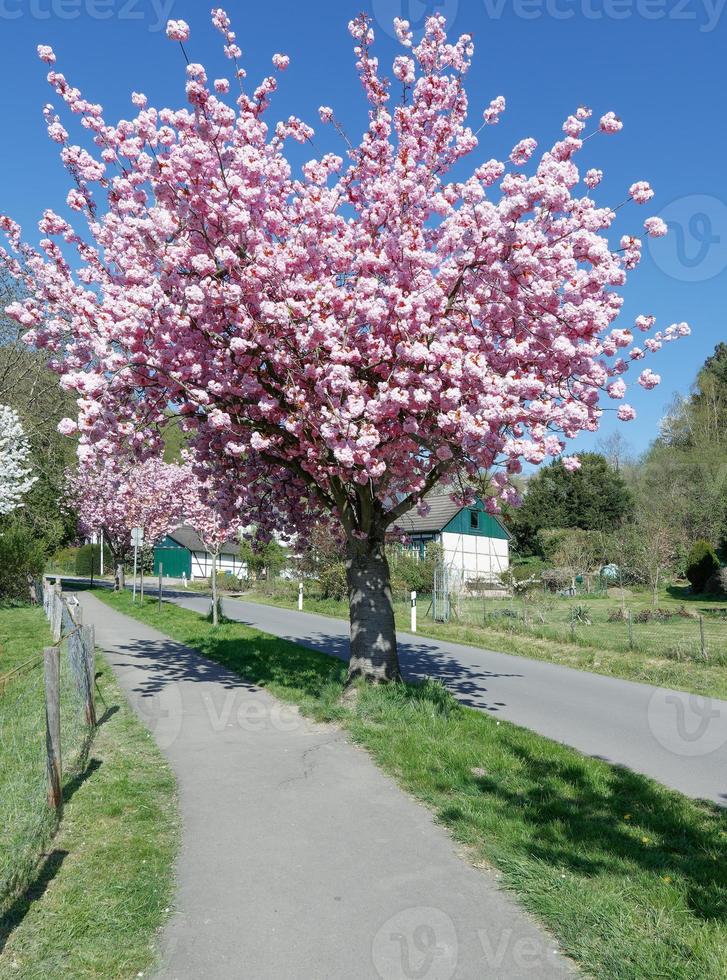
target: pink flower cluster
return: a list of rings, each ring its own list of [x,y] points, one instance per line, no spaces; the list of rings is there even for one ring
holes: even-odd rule
[[[169,20],[167,24],[166,31],[167,37],[172,40],[180,42],[185,42],[189,40],[190,34],[190,29],[188,24],[183,20]]]

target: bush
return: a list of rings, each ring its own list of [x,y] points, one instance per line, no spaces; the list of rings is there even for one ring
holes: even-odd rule
[[[4,533],[0,534],[0,602],[29,602],[30,597],[27,576],[31,575],[35,580],[42,575],[45,563],[45,556],[43,543],[35,538],[27,527],[17,524],[9,527]]]
[[[217,577],[217,588],[221,591],[242,591],[245,587],[245,581],[232,573],[228,572],[218,572]],[[207,579],[207,586],[211,589],[211,579]]]
[[[339,600],[348,596],[348,590],[345,566],[343,562],[336,562],[328,565],[320,571],[318,578],[321,599],[327,599]]]
[[[88,577],[100,574],[100,545],[90,544],[86,544],[77,549],[75,565],[75,574],[79,576]]]
[[[714,572],[707,581],[704,589],[705,593],[712,595],[727,595],[727,568],[723,567]]]
[[[686,575],[695,593],[703,593],[707,583],[711,577],[720,567],[718,558],[711,544],[705,540],[698,540],[693,545],[687,557]]]
[[[546,568],[541,574],[541,579],[549,591],[554,592],[570,586],[572,578],[571,574],[567,569],[559,568]]]
[[[71,575],[76,574],[76,566],[79,547],[66,547],[55,552],[49,560],[47,564],[47,572],[51,573]]]

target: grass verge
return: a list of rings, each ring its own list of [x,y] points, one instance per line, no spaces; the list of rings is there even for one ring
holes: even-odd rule
[[[574,643],[537,635],[534,631],[516,630],[503,621],[503,628],[454,622],[440,624],[427,619],[423,614],[427,600],[421,608],[417,626],[419,635],[545,661],[601,674],[727,700],[727,670],[723,663],[689,659],[679,661],[659,653],[657,649],[615,649],[607,643],[595,645],[593,640],[584,637]],[[342,619],[348,619],[348,604],[343,600],[325,600],[305,597],[305,612]],[[295,607],[289,596],[273,596],[251,592],[242,596],[243,600],[290,609]],[[400,601],[394,605],[398,631],[408,632],[410,617],[409,603]],[[727,623],[714,623],[711,628],[723,631],[727,644]],[[592,600],[592,607],[599,602],[605,607],[607,603],[602,600]],[[669,644],[665,642],[663,646],[665,652]],[[692,623],[693,632],[698,626]]]
[[[432,683],[362,689],[354,706],[339,704],[346,666],[336,660],[237,623],[224,622],[215,630],[201,615],[167,604],[133,605],[128,595],[97,591],[99,599],[203,653],[319,719],[337,721],[408,791],[421,800],[468,850],[475,862],[498,867],[507,886],[558,938],[562,947],[589,975],[615,980],[716,980],[727,975],[727,872],[723,861],[727,830],[727,816],[712,804],[694,802],[642,776],[610,766],[520,728],[459,705],[441,686]]]
[[[25,800],[29,816],[13,803],[15,820],[0,822],[0,850],[5,856],[6,890],[0,897],[0,979],[37,980],[65,976],[80,980],[125,980],[145,972],[155,959],[156,930],[164,923],[173,892],[172,868],[179,837],[175,779],[145,728],[133,715],[105,663],[98,662],[98,707],[101,722],[81,763],[67,771],[64,781],[64,814],[57,833],[53,836],[54,822],[33,794],[39,781],[44,802],[45,785],[44,752],[41,737],[39,757],[41,772],[19,773],[17,763],[31,761],[15,752],[19,739],[0,743],[0,810],[5,811],[9,796],[5,791],[11,767],[15,800],[22,783],[32,793]],[[49,641],[41,611],[20,609],[0,611],[0,624],[4,638],[2,663],[24,656],[22,644],[37,650]],[[18,678],[4,695],[36,712],[33,697],[19,699]],[[24,723],[35,732],[36,720],[29,711]],[[13,853],[18,862],[11,868]]]

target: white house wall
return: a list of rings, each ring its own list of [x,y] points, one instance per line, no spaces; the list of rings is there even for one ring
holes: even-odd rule
[[[197,551],[191,553],[191,578],[210,578],[212,570],[212,558],[208,553]],[[247,565],[231,554],[224,554],[217,559],[217,572],[229,572],[243,578],[247,576]]]
[[[464,582],[474,579],[484,579],[488,581],[497,581],[499,575],[509,568],[509,540],[482,536],[448,532],[442,532],[441,537],[444,564],[460,572]]]

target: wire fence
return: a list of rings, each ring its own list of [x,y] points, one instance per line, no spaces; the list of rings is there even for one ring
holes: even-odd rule
[[[54,633],[54,647],[39,648],[36,655],[12,667],[0,676],[0,912],[31,878],[39,856],[55,833],[62,809],[52,800],[51,759],[52,735],[49,731],[48,717],[58,717],[57,743],[52,747],[58,756],[61,796],[84,768],[95,722],[93,703],[93,654],[93,630],[82,626],[67,599],[46,580],[36,590],[43,595],[43,609]],[[57,684],[49,691],[47,663],[55,658],[58,663]]]
[[[661,607],[625,600],[621,602],[605,601],[602,595],[582,596],[566,599],[537,592],[526,597],[494,598],[486,596],[451,596],[448,622],[497,631],[522,634],[554,641],[616,651],[636,650],[678,661],[700,661],[727,666],[727,609],[690,609],[686,605]],[[437,608],[433,603],[428,616],[436,618]]]

